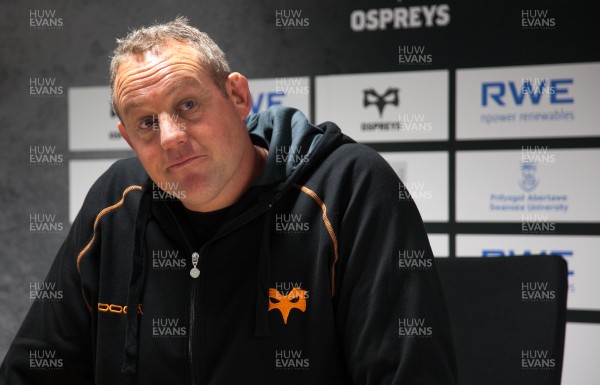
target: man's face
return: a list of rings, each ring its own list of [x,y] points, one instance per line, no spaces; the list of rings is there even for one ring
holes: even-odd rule
[[[156,52],[147,52],[141,55],[131,56],[118,67],[114,87],[115,106],[121,118],[117,128],[138,156],[147,173],[158,186],[181,200],[188,209],[199,211],[212,211],[231,205],[249,184],[255,157],[254,150],[242,120],[249,114],[250,100],[247,80],[237,72],[229,76],[226,83],[226,96],[205,71],[199,61],[197,51],[184,43],[170,42]]]

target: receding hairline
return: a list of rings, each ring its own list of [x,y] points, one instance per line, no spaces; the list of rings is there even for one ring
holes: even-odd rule
[[[187,18],[179,16],[177,18],[166,23],[157,24],[132,30],[125,36],[116,40],[117,45],[112,53],[110,63],[110,79],[111,103],[116,114],[120,117],[115,105],[114,94],[114,88],[118,72],[123,64],[128,60],[137,56],[150,52],[157,54],[173,44],[180,44],[190,47],[196,54],[196,60],[201,68],[226,95],[225,85],[227,77],[231,72],[230,68],[224,53],[216,43],[209,35],[190,25]]]
[[[114,86],[114,82],[119,69],[122,64],[131,58],[142,57],[148,53],[159,55],[166,50],[178,45],[191,48],[196,53],[196,57],[200,65],[205,71],[209,71],[205,62],[207,60],[206,55],[195,46],[194,43],[188,40],[182,40],[174,38],[164,38],[166,39],[161,39],[151,46],[143,49],[135,48],[128,52],[124,52],[116,54],[111,57],[111,71],[115,70],[111,75],[111,86]]]
[[[139,59],[139,61],[143,61],[145,57],[148,53],[158,56],[162,55],[167,50],[175,48],[174,52],[178,52],[177,46],[188,47],[192,49],[195,55],[195,59],[201,70],[210,75],[210,69],[206,66],[204,54],[197,49],[194,45],[186,41],[182,41],[174,39],[168,39],[163,41],[162,41],[149,49],[137,52],[128,52],[119,56],[118,60],[115,61],[114,66],[114,75],[111,81],[111,88],[114,88],[116,80],[119,74],[119,71],[123,64],[133,59],[135,61]]]

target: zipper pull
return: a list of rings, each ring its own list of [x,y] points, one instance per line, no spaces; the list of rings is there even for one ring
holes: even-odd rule
[[[190,271],[190,276],[193,278],[198,278],[200,274],[200,270],[197,267],[197,266],[199,259],[199,254],[196,252],[195,251],[192,255],[192,261],[193,267]]]

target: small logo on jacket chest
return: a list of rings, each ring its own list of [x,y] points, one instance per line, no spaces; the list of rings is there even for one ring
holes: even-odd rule
[[[288,318],[293,308],[305,313],[307,304],[306,300],[308,297],[308,291],[302,289],[298,287],[295,287],[289,291],[287,295],[281,294],[276,288],[269,288],[269,311],[274,310],[279,310],[283,318],[284,324],[287,324]]]

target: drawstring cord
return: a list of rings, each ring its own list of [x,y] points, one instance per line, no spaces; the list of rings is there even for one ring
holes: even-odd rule
[[[144,290],[147,265],[144,260],[144,248],[146,237],[146,226],[149,219],[152,195],[148,192],[151,188],[151,183],[150,179],[144,188],[141,199],[136,220],[136,228],[134,234],[134,247],[132,259],[132,267],[127,306],[128,306],[126,336],[124,350],[124,362],[122,368],[122,372],[128,374],[132,374],[136,373],[137,367],[137,361],[139,350],[139,306]]]
[[[269,291],[271,268],[271,251],[270,238],[273,208],[272,203],[269,203],[269,209],[264,216],[263,228],[262,230],[257,269],[256,311],[255,318],[255,331],[254,333],[256,337],[265,337],[269,335],[268,309],[269,307]]]

